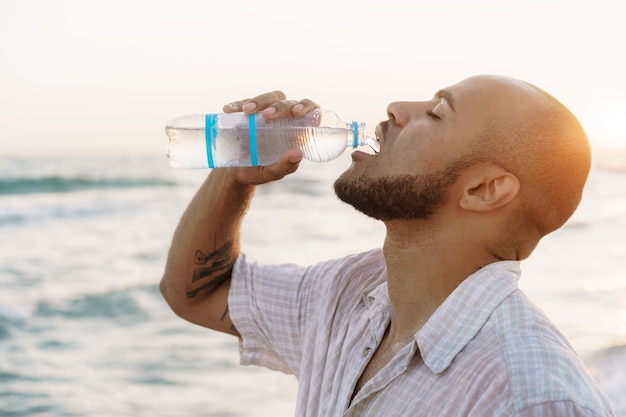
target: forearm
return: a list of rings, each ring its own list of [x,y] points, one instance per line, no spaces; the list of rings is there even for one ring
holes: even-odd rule
[[[174,234],[161,284],[161,290],[165,298],[173,310],[182,317],[197,324],[223,331],[229,331],[230,325],[224,322],[230,277],[234,263],[239,253],[239,227],[254,191],[254,186],[240,184],[231,169],[215,169],[209,176],[190,203],[182,217]]]
[[[239,253],[239,230],[241,222],[257,185],[279,180],[296,171],[302,158],[302,152],[296,149],[285,151],[276,163],[266,166],[220,169],[213,170],[184,213],[175,232],[160,287],[162,293],[174,312],[191,322],[217,330],[237,335],[228,313],[228,297],[233,266]],[[300,117],[318,106],[307,98],[300,101],[286,100],[283,92],[275,91],[258,96],[252,99],[233,102],[223,108],[225,112],[246,111],[251,112],[268,111],[264,116],[270,120],[276,120],[287,116]]]

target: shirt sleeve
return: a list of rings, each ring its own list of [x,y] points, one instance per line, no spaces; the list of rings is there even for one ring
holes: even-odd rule
[[[245,365],[255,365],[299,376],[305,348],[309,351],[316,340],[330,338],[335,325],[340,325],[333,319],[337,316],[345,318],[346,313],[368,292],[377,286],[385,278],[383,257],[381,250],[373,250],[368,252],[331,260],[307,267],[290,264],[278,265],[265,265],[246,261],[245,255],[241,254],[234,266],[229,296],[229,309],[231,318],[240,335],[240,364]]]
[[[239,344],[240,348],[240,361],[242,365],[257,365],[297,376],[302,351],[303,329],[313,310],[313,301],[319,285],[307,268],[291,264],[277,265],[265,265],[246,262],[245,255],[241,254],[234,267],[229,298],[229,311],[233,322],[241,336]]]

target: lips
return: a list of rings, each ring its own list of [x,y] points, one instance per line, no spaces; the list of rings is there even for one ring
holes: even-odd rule
[[[383,121],[378,124],[375,129],[375,135],[376,139],[378,142],[381,148],[386,139],[388,128],[388,121]]]

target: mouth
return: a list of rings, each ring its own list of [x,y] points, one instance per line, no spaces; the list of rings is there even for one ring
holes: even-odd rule
[[[375,133],[375,138],[373,138],[368,136],[364,139],[369,147],[374,153],[374,155],[378,155],[380,151],[381,145],[381,139],[383,139],[387,129],[385,122],[382,122],[376,126]]]
[[[366,141],[368,146],[374,151],[374,154],[378,154],[380,150],[380,143],[378,139],[379,138],[374,139],[370,137],[366,137]]]
[[[353,157],[360,154],[361,155],[377,156],[380,153],[381,145],[387,130],[386,122],[382,122],[376,126],[375,133],[375,138],[368,136],[365,137],[365,142],[369,148],[363,147],[352,153]]]
[[[375,136],[376,148],[374,148],[370,143],[370,145],[378,155],[380,151],[381,146],[385,140],[388,128],[388,123],[387,121],[383,121],[378,124],[375,129]]]

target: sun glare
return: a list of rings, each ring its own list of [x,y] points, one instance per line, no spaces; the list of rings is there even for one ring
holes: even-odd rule
[[[617,147],[626,148],[626,105],[611,105],[613,106],[601,107],[599,113],[594,119],[594,123],[590,123],[589,129],[588,133],[592,142],[604,147]]]
[[[611,113],[605,116],[603,123],[603,129],[606,133],[607,137],[606,140],[617,144],[621,144],[626,145],[626,106],[623,111]]]

